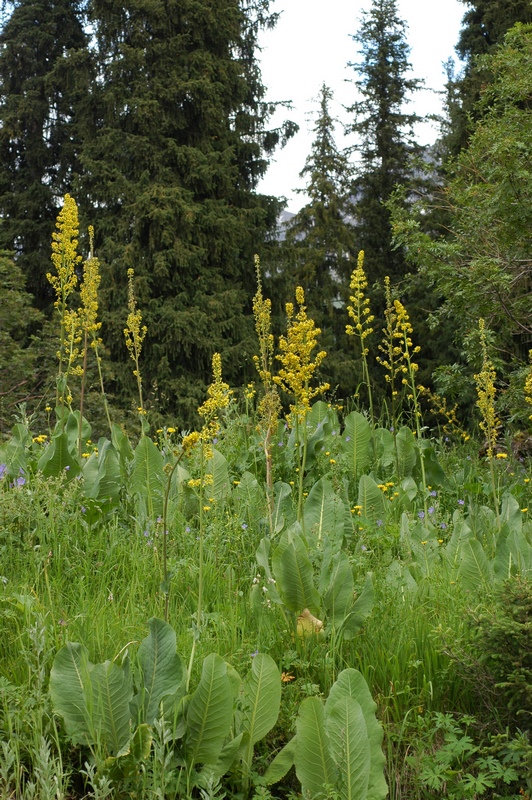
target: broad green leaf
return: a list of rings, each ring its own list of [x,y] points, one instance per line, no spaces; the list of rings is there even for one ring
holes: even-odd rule
[[[372,697],[367,684],[361,673],[357,670],[350,668],[341,672],[331,689],[325,705],[325,715],[329,715],[336,704],[342,697],[347,696],[354,698],[359,704],[364,716],[370,748],[370,774],[367,795],[367,800],[383,800],[387,797],[388,791],[384,773],[385,758],[382,749],[383,733],[382,728],[375,715],[377,706]]]
[[[395,446],[393,434],[390,430],[386,428],[379,427],[373,430],[373,445],[379,468],[384,469],[395,463]]]
[[[69,450],[74,454],[78,452],[79,428],[80,411],[76,411],[74,412],[69,412],[66,418],[66,423],[64,429],[63,429],[67,436]],[[92,427],[84,417],[82,421],[81,440],[84,441],[91,438]]]
[[[196,784],[199,786],[207,786],[218,781],[225,775],[232,765],[236,758],[240,747],[241,747],[242,739],[244,734],[241,732],[233,739],[228,742],[222,749],[218,758],[214,764],[209,764],[204,767],[197,779]]]
[[[502,499],[500,519],[502,523],[504,523],[508,533],[515,532],[520,535],[522,529],[523,515],[519,504],[510,492],[505,492]]]
[[[98,443],[98,453],[93,453],[83,466],[84,492],[85,496],[92,499],[106,501],[106,506],[111,507],[118,502],[122,486],[122,482],[117,451],[107,439],[101,438]]]
[[[334,538],[343,535],[344,523],[344,507],[342,502],[335,494],[331,483],[322,477],[313,485],[305,502],[303,511],[305,531],[307,536],[311,536],[317,541],[321,542],[326,538]]]
[[[135,731],[130,740],[117,756],[110,756],[105,760],[103,772],[111,778],[116,783],[132,777],[138,773],[140,766],[149,756],[153,739],[152,728],[146,724],[141,724]]]
[[[319,596],[313,584],[313,570],[309,560],[306,548],[300,536],[295,535],[288,545],[287,538],[280,542],[272,555],[272,565],[279,592],[284,603],[288,609],[298,614],[306,608],[317,614],[319,610]]]
[[[292,490],[289,484],[279,481],[274,484],[274,499],[273,526],[275,533],[280,533],[284,526],[286,515],[288,511],[289,503],[288,499],[292,492]]]
[[[38,468],[45,477],[57,477],[62,474],[70,481],[79,474],[81,468],[77,457],[70,452],[67,434],[64,432],[53,436],[50,443],[43,453],[38,462]]]
[[[385,499],[381,490],[370,476],[366,475],[362,475],[359,482],[358,491],[358,505],[362,507],[361,511],[361,515],[374,523],[378,520],[384,520],[386,513]]]
[[[337,778],[337,770],[332,755],[330,742],[325,727],[324,705],[318,697],[308,697],[301,704],[296,723],[296,749],[294,762],[297,776],[302,786],[303,797],[312,797],[322,794],[325,785],[335,785]]]
[[[254,475],[247,471],[242,474],[240,481],[233,491],[233,493],[244,508],[252,509],[263,501],[263,495],[257,480]]]
[[[516,569],[517,573],[523,577],[528,577],[532,572],[532,547],[528,542],[523,534],[518,533],[514,530],[507,538],[506,543]]]
[[[348,455],[350,468],[355,479],[369,463],[370,453],[371,425],[367,420],[360,412],[353,411],[344,420],[345,428],[342,437],[342,445],[343,449]]]
[[[459,569],[459,574],[465,588],[477,592],[479,587],[489,590],[493,585],[494,576],[492,567],[487,558],[481,543],[476,539],[471,538],[465,541],[462,546],[461,551],[461,561]]]
[[[138,660],[141,672],[142,683],[138,694],[136,698],[135,709],[139,716],[139,721],[147,723],[151,725],[159,715],[160,704],[164,697],[175,693],[179,688],[183,679],[183,666],[182,661],[176,650],[176,636],[174,630],[168,623],[153,617],[148,623],[150,631],[149,635],[142,641],[138,651]]]
[[[275,757],[268,767],[263,777],[264,782],[268,785],[276,783],[283,778],[293,765],[295,757],[297,741],[297,736],[294,736]]]
[[[131,492],[140,496],[145,502],[147,514],[151,519],[162,514],[163,496],[163,483],[164,479],[163,468],[163,459],[161,453],[153,441],[148,436],[142,436],[135,450],[131,480]]]
[[[410,475],[416,463],[416,440],[411,430],[404,425],[398,432],[395,439],[397,453],[399,476],[404,477]]]
[[[417,442],[419,452],[423,454],[426,484],[433,487],[442,485],[446,479],[445,473],[438,460],[436,452],[431,443],[425,440]],[[422,474],[420,460],[419,458],[415,470],[415,474],[419,484],[422,482]]]
[[[214,764],[220,756],[224,741],[231,727],[233,712],[233,705],[231,687],[224,660],[218,654],[211,654],[204,658],[201,679],[190,700],[187,711],[186,753],[188,762],[192,765],[197,763]]]
[[[96,664],[91,672],[92,698],[93,703],[92,712],[95,732],[98,738],[98,743],[102,743],[111,755],[117,755],[128,742],[131,734],[130,721],[130,704],[133,693],[130,679],[123,669],[109,660],[101,664]]]
[[[267,654],[258,653],[253,660],[251,669],[245,677],[242,688],[242,710],[239,722],[239,729],[248,734],[243,758],[244,768],[248,775],[251,770],[254,744],[264,737],[274,726],[278,719],[281,697],[281,677],[275,661]]]
[[[126,433],[116,423],[112,423],[112,428],[111,437],[112,443],[119,457],[119,464],[123,483],[126,484],[129,474],[130,465],[134,457],[134,453]]]
[[[336,627],[342,623],[347,613],[353,605],[354,601],[354,583],[351,565],[348,558],[344,552],[340,551],[334,555],[331,561],[329,584],[322,601],[327,615]]]
[[[229,473],[229,468],[227,460],[223,454],[214,448],[212,458],[207,462],[206,469],[206,473],[213,475],[213,483],[208,489],[209,495],[220,501],[228,496],[230,490]]]
[[[366,800],[371,770],[371,751],[365,718],[361,707],[357,700],[346,694],[337,700],[327,711],[326,726],[331,744],[332,754],[340,773],[340,797],[344,800]]]
[[[263,537],[256,552],[256,558],[258,565],[264,569],[268,590],[268,596],[272,601],[281,604],[281,599],[271,572],[269,560],[270,546],[270,539]],[[259,588],[254,586],[253,588]]]
[[[363,590],[355,602],[342,627],[342,632],[345,639],[351,639],[362,626],[373,609],[374,603],[374,593],[372,577],[371,573],[368,573]]]
[[[92,688],[90,674],[95,666],[89,661],[87,649],[81,644],[70,642],[59,650],[54,659],[50,675],[50,692],[54,711],[63,717],[67,734],[76,743],[89,745],[95,742],[94,725],[91,710],[93,706],[92,697]]]

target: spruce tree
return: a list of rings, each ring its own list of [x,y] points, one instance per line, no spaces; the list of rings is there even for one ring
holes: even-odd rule
[[[75,131],[75,107],[84,95],[83,84],[87,69],[86,35],[82,26],[80,2],[70,0],[19,0],[13,4],[0,32],[0,214],[2,221],[0,232],[0,248],[14,252],[17,263],[24,273],[28,290],[33,294],[39,307],[46,308],[52,300],[46,274],[50,267],[50,239],[61,196],[70,189],[73,173],[76,169],[79,146]]]
[[[307,179],[304,191],[309,195],[309,202],[296,214],[287,227],[285,252],[295,284],[304,287],[309,313],[322,330],[321,344],[329,354],[322,367],[322,373],[333,389],[337,388],[342,396],[353,391],[352,357],[346,353],[345,318],[346,299],[349,292],[349,281],[354,261],[355,242],[350,195],[352,171],[347,156],[338,149],[335,140],[335,121],[329,108],[334,94],[324,83],[319,94],[319,110],[313,130],[315,136],[310,153],[299,176]]]
[[[354,147],[359,156],[358,175],[353,184],[357,238],[357,247],[366,251],[365,267],[369,282],[381,281],[386,274],[395,283],[403,276],[405,269],[402,251],[393,249],[389,210],[386,206],[397,184],[403,184],[413,177],[409,163],[411,156],[420,150],[415,144],[413,127],[418,118],[415,114],[407,114],[404,108],[410,93],[419,88],[421,82],[408,76],[411,66],[408,60],[409,48],[406,39],[406,23],[398,17],[396,0],[373,0],[370,10],[362,14],[362,23],[358,32],[352,38],[360,46],[361,61],[351,64],[358,76],[354,83],[358,91],[359,98],[349,110],[356,117],[350,128],[359,138],[359,144]]]
[[[255,291],[254,252],[261,252],[266,235],[275,225],[278,203],[253,192],[267,165],[267,156],[284,132],[267,132],[268,111],[255,55],[258,27],[269,22],[267,0],[129,0],[119,5],[112,0],[90,0],[89,11],[96,41],[97,75],[84,131],[83,170],[77,194],[82,208],[96,229],[96,252],[102,263],[103,336],[115,365],[115,391],[121,399],[134,397],[123,334],[126,311],[127,270],[135,271],[135,292],[148,331],[143,350],[143,384],[162,412],[173,412],[179,424],[191,423],[209,379],[213,351],[222,353],[224,376],[233,385],[245,379],[245,369],[253,370],[250,355],[254,345],[251,303]]]
[[[529,0],[461,0],[468,8],[464,15],[456,51],[465,66],[457,77],[449,68],[447,87],[447,120],[443,140],[446,157],[457,155],[467,144],[475,123],[478,119],[477,104],[483,87],[490,78],[489,72],[478,63],[478,57],[492,52],[494,48],[502,44],[506,33],[517,22],[532,23],[532,5]]]

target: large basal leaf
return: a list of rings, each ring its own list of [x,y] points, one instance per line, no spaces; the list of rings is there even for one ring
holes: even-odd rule
[[[167,622],[153,617],[148,623],[150,631],[149,635],[142,641],[138,651],[138,660],[141,672],[142,683],[136,699],[135,707],[139,722],[145,722],[151,725],[159,715],[161,702],[164,697],[175,693],[179,688],[183,679],[183,666],[182,661],[176,650],[176,636],[172,627]]]
[[[289,500],[292,490],[289,484],[279,481],[274,484],[274,508],[272,521],[274,532],[279,533],[283,529],[290,504]]]
[[[95,740],[93,719],[89,710],[92,706],[92,688],[90,674],[94,666],[89,660],[87,649],[81,644],[70,642],[59,650],[54,659],[50,675],[49,687],[54,711],[63,718],[68,736],[76,743],[88,745],[94,744]]]
[[[224,745],[217,760],[214,764],[205,765],[198,777],[196,781],[196,785],[208,789],[210,784],[211,786],[222,778],[231,767],[236,758],[243,739],[243,733],[241,733]]]
[[[438,460],[436,452],[432,444],[424,439],[417,443],[420,453],[420,457],[423,453],[425,476],[425,483],[433,487],[442,485],[446,479],[445,473]],[[421,458],[417,464],[415,470],[415,474],[419,484],[423,483],[422,482]]]
[[[361,506],[361,515],[374,523],[378,520],[384,520],[386,512],[386,507],[383,493],[374,480],[369,475],[362,475],[359,482],[358,491],[358,505]]]
[[[297,736],[294,736],[275,757],[268,767],[263,777],[264,782],[268,785],[276,783],[283,778],[293,765],[295,757],[297,741]]]
[[[153,739],[152,728],[146,724],[142,724],[136,729],[128,743],[117,756],[111,756],[105,759],[103,772],[116,784],[123,780],[131,778],[138,773],[141,765],[149,756]]]
[[[206,473],[213,475],[213,483],[208,488],[209,496],[213,497],[218,501],[223,500],[229,493],[230,488],[229,473],[229,468],[227,460],[223,454],[217,450],[213,450],[213,457],[207,462],[206,469]]]
[[[325,785],[335,785],[337,780],[337,770],[332,755],[330,742],[326,730],[323,704],[318,697],[308,697],[301,704],[296,724],[296,739],[295,764],[297,777],[301,783],[303,796],[312,798],[322,794]]]
[[[479,587],[488,590],[492,587],[494,578],[493,569],[487,558],[481,543],[476,539],[468,539],[463,544],[461,550],[461,560],[459,572],[464,588],[477,592]]]
[[[370,750],[370,773],[367,794],[367,800],[383,800],[387,797],[388,789],[384,775],[385,758],[382,749],[383,733],[382,728],[375,714],[377,707],[372,697],[367,684],[361,673],[357,670],[350,668],[341,672],[331,689],[325,705],[325,713],[327,718],[334,707],[343,697],[347,696],[355,699],[361,707],[365,720]]]
[[[354,477],[356,478],[368,464],[370,457],[370,449],[371,427],[367,419],[360,412],[353,411],[344,420],[345,428],[342,438],[342,446],[344,451],[348,454],[350,466]]]
[[[251,669],[244,680],[242,687],[241,715],[239,721],[240,730],[247,733],[247,737],[243,759],[246,770],[250,772],[252,761],[254,744],[264,737],[274,726],[278,719],[281,697],[281,677],[275,661],[267,654],[259,653],[254,657]]]
[[[347,613],[353,605],[354,601],[354,583],[351,565],[347,556],[342,550],[334,555],[331,561],[329,584],[327,589],[323,597],[323,605],[327,615],[337,628],[342,623]]]
[[[289,610],[299,614],[306,608],[317,614],[319,610],[319,596],[313,584],[313,571],[304,542],[298,534],[290,536],[291,540],[284,534],[272,557],[272,566],[278,590],[284,603]]]
[[[416,451],[416,440],[411,430],[404,425],[398,432],[395,440],[397,455],[399,475],[401,478],[410,475],[416,463],[417,456]]]
[[[130,677],[123,668],[110,661],[106,661],[102,664],[95,665],[91,673],[92,696],[94,728],[98,737],[98,743],[102,744],[111,755],[118,755],[123,748],[128,744],[131,733],[130,716],[130,703],[133,695]]]
[[[514,567],[516,572],[523,577],[529,577],[532,573],[532,547],[526,539],[524,534],[513,530],[507,538],[506,542],[511,558],[511,562]]]
[[[231,727],[233,714],[233,704],[231,688],[224,660],[218,654],[210,654],[204,659],[201,680],[188,705],[187,717],[186,753],[189,764],[214,764],[220,755],[224,741]]]
[[[242,475],[240,480],[233,493],[245,509],[252,509],[263,502],[263,494],[256,478],[252,473],[245,471]]]
[[[379,427],[374,429],[373,434],[373,445],[375,453],[375,457],[378,462],[379,469],[385,469],[395,463],[395,446],[393,434],[390,430],[386,428]]]
[[[340,797],[344,800],[366,800],[368,791],[371,768],[371,761],[370,744],[364,715],[361,706],[352,696],[344,695],[328,708],[326,720],[326,727],[331,745],[332,754],[340,773]]]
[[[79,410],[74,412],[69,412],[66,418],[66,422],[64,427],[64,431],[67,435],[69,449],[73,453],[77,452],[79,447],[79,426],[80,414]],[[81,440],[86,441],[90,439],[92,429],[90,423],[83,417],[81,432]]]
[[[343,637],[346,639],[351,639],[362,626],[373,609],[374,603],[374,591],[372,577],[371,573],[368,573],[363,590],[356,600],[343,625],[342,630]]]
[[[84,488],[84,493],[86,497],[106,502],[107,506],[111,506],[118,501],[122,485],[118,454],[108,439],[101,438],[98,443],[98,453],[93,453],[86,462],[83,468]]]
[[[79,474],[81,468],[77,457],[71,453],[66,432],[64,432],[53,436],[50,443],[43,453],[38,462],[38,468],[45,477],[57,477],[62,474],[69,480],[75,477]]]
[[[119,425],[113,422],[111,436],[112,443],[119,457],[119,462],[122,482],[125,486],[129,476],[130,466],[134,457],[134,452],[130,442],[126,434]]]
[[[322,477],[313,485],[305,502],[303,513],[305,531],[306,537],[310,536],[316,541],[321,542],[326,538],[337,538],[343,536],[345,511],[342,501],[335,494],[331,483]]]
[[[163,456],[153,441],[148,436],[142,436],[135,450],[131,480],[131,492],[138,495],[144,499],[148,516],[152,518],[162,514],[163,480]]]

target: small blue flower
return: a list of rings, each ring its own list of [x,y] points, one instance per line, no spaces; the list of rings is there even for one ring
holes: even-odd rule
[[[425,514],[424,511],[419,511],[418,514],[418,518],[422,520],[425,518]]]
[[[188,525],[185,529],[185,532],[189,533],[191,529],[190,528]]]
[[[447,527],[448,526],[444,523],[441,523],[440,526],[441,529],[446,529]]]
[[[345,441],[346,443],[350,441],[351,437],[350,436],[346,436],[345,439]]]
[[[458,505],[463,506],[465,503],[466,502],[462,499],[458,499]]]
[[[1,463],[0,466],[0,478],[2,478],[3,477],[5,472],[6,472],[7,466],[5,463]]]
[[[428,512],[430,516],[431,515],[434,514],[435,508],[432,506],[428,508]]]
[[[376,523],[377,527],[381,527],[383,524],[383,520],[379,519],[375,521],[377,522]]]
[[[250,656],[251,658],[255,658],[259,653],[259,650],[257,649],[251,653]]]
[[[243,524],[241,526],[242,530],[246,530],[248,527],[249,526],[245,523],[241,523]]]
[[[433,490],[429,492],[429,495],[433,497],[436,497],[437,495],[437,491],[435,490]]]

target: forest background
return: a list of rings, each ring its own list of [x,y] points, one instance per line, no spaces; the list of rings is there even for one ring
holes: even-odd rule
[[[449,68],[440,138],[434,146],[424,148],[415,140],[416,115],[407,113],[406,101],[420,85],[409,70],[407,30],[394,0],[375,0],[353,38],[354,99],[348,131],[359,144],[344,151],[338,143],[338,129],[330,110],[334,87],[322,86],[314,124],[314,142],[303,171],[309,202],[280,229],[281,200],[256,192],[274,151],[294,135],[296,126],[288,120],[276,130],[268,126],[277,104],[267,102],[257,59],[259,31],[276,24],[277,12],[269,0],[237,0],[115,3],[104,0],[43,2],[26,0],[4,5],[0,47],[0,426],[7,431],[19,403],[42,418],[57,393],[55,294],[49,279],[51,234],[65,194],[74,195],[80,212],[80,251],[89,256],[88,225],[94,226],[93,247],[102,272],[99,294],[104,377],[112,414],[118,422],[134,412],[135,381],[123,332],[128,314],[128,270],[134,270],[134,291],[147,331],[142,351],[143,389],[151,420],[191,428],[211,377],[211,355],[220,352],[229,385],[244,388],[253,379],[255,340],[252,300],[256,290],[254,254],[260,257],[265,295],[271,298],[274,332],[285,329],[284,305],[299,284],[304,287],[309,314],[322,329],[321,345],[329,355],[320,366],[319,380],[331,385],[331,399],[366,401],[362,361],[345,329],[350,277],[362,249],[375,328],[384,323],[384,277],[389,276],[394,294],[407,306],[421,348],[419,381],[459,405],[466,418],[475,398],[474,375],[480,366],[479,318],[485,319],[499,382],[499,413],[505,422],[526,428],[529,415],[522,391],[531,341],[529,236],[531,184],[532,5],[526,0],[464,0],[464,20],[456,50],[465,66],[458,76]],[[96,428],[104,419],[96,367],[89,365],[86,407]],[[372,376],[375,403],[384,402],[378,390],[384,383],[376,365]],[[80,302],[75,290],[70,299],[73,308]]]

